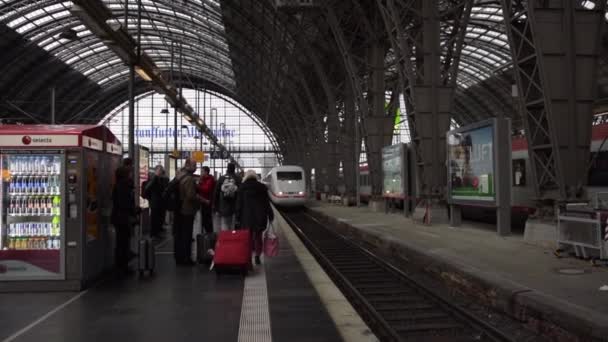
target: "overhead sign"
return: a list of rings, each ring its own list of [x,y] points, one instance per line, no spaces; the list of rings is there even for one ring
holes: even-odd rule
[[[197,162],[200,163],[204,162],[205,158],[205,153],[202,151],[193,151],[191,154],[192,158]]]
[[[495,177],[494,132],[494,128],[492,124],[488,124],[481,126],[468,129],[465,128],[449,132],[447,138],[448,145],[449,179],[450,195],[453,200],[468,200],[494,202],[496,200],[495,183]]]

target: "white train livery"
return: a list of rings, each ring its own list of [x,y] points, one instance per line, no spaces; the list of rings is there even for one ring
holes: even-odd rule
[[[275,205],[285,207],[295,207],[305,205],[307,199],[307,195],[306,191],[307,187],[305,173],[303,168],[299,166],[277,166],[271,170],[263,179],[263,181],[267,186],[270,199]]]

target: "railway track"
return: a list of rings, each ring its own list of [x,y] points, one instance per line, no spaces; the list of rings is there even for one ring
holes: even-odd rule
[[[306,213],[281,212],[296,233],[330,276],[338,285],[377,336],[383,341],[513,341],[513,339],[497,329],[414,281],[406,274],[387,263],[380,258],[327,228]]]

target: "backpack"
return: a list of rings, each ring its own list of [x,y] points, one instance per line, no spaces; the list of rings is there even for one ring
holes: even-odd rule
[[[236,197],[236,193],[238,189],[235,178],[231,176],[225,176],[220,189],[224,199],[233,199]]]
[[[162,195],[162,198],[165,205],[166,210],[170,212],[175,212],[181,210],[181,203],[179,187],[180,189],[180,183],[184,176],[180,177],[176,177],[170,181]]]

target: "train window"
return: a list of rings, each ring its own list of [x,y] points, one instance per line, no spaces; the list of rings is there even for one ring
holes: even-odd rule
[[[512,178],[513,186],[526,186],[526,164],[525,159],[515,159],[514,161],[513,159],[512,170],[513,174]]]
[[[295,181],[302,180],[302,173],[297,171],[293,172],[277,172],[277,179],[283,181]]]
[[[608,186],[608,152],[602,150],[599,154],[595,153],[591,153],[591,157],[593,162],[589,171],[589,177],[588,182],[589,186]]]

